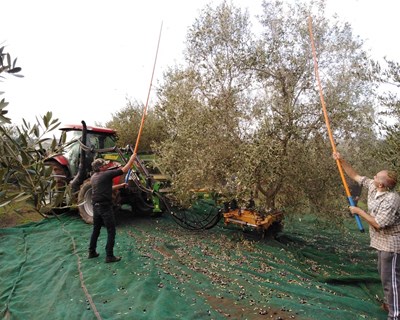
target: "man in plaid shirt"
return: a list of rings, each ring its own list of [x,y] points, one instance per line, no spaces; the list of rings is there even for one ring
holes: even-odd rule
[[[349,177],[368,190],[368,213],[358,207],[350,207],[351,214],[357,214],[369,224],[370,242],[370,246],[376,249],[378,253],[378,271],[380,275],[383,287],[385,300],[383,308],[388,311],[388,320],[400,319],[400,246],[400,197],[398,193],[393,190],[396,185],[397,181],[396,173],[386,170],[378,172],[373,179],[361,176],[336,152],[333,156],[335,160],[339,160],[344,170]]]

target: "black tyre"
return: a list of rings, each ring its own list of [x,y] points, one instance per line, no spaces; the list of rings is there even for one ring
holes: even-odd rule
[[[81,185],[80,190],[78,194],[78,205],[79,213],[81,217],[85,222],[89,224],[93,224],[93,215],[92,194],[92,187],[90,182],[90,178]]]
[[[154,207],[151,201],[147,199],[147,194],[144,192],[138,192],[140,193],[136,193],[132,198],[135,200],[132,203],[133,209],[136,213],[141,214],[145,214],[150,215],[153,213],[153,209]]]
[[[279,235],[278,234],[282,232],[284,227],[283,222],[284,221],[276,221],[272,223],[272,224],[268,229],[263,231],[263,237],[266,238],[275,238]]]
[[[48,182],[46,189],[46,193],[44,198],[43,203],[46,208],[47,213],[49,214],[53,213],[58,214],[68,210],[68,205],[70,205],[70,200],[66,192],[69,179],[69,173],[66,167],[65,167],[56,161],[55,160],[45,162],[47,166],[51,167],[52,172],[51,177],[51,181]]]

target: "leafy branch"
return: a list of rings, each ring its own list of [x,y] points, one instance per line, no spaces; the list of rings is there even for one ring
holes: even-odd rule
[[[21,68],[16,66],[17,59],[12,60],[11,55],[3,50],[6,48],[4,46],[0,48],[0,80],[6,78],[1,74],[4,73],[10,74],[17,77],[24,77],[18,73],[22,70]],[[6,102],[4,98],[0,100],[0,123],[11,123],[11,119],[5,116],[8,112],[8,111],[4,109],[8,106],[8,102]],[[5,93],[0,91],[0,95]]]

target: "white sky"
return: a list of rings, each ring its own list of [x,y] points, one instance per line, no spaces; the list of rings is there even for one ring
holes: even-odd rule
[[[149,0],[145,1],[127,0],[3,0],[1,4],[0,33],[0,46],[4,45],[13,58],[18,58],[18,66],[22,67],[23,78],[8,77],[0,83],[0,91],[6,91],[0,98],[8,100],[8,115],[14,123],[20,124],[22,118],[34,123],[36,116],[41,116],[50,111],[64,123],[79,123],[84,119],[88,125],[94,125],[94,121],[104,123],[111,119],[111,115],[125,106],[127,99],[144,103],[147,98],[161,23],[163,28],[153,83],[154,88],[167,67],[179,63],[184,47],[187,31],[206,4],[219,4],[221,1],[197,0]],[[397,16],[400,11],[400,0],[328,0],[327,7],[329,13],[337,12],[341,19],[350,22],[355,33],[368,42],[366,47],[377,59],[386,56],[400,62],[400,46],[396,36],[400,23]],[[249,10],[250,17],[261,14],[261,0],[231,0],[236,5]],[[153,92],[150,99],[150,107],[156,96]]]

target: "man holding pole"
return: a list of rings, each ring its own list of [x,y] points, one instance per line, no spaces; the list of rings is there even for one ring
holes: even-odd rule
[[[378,253],[378,270],[381,280],[384,292],[384,303],[383,308],[388,311],[388,320],[400,320],[400,214],[400,197],[398,193],[393,191],[397,181],[396,173],[386,170],[378,172],[373,179],[361,176],[344,160],[338,152],[333,152],[333,158],[337,161],[339,161],[346,174],[353,180],[368,190],[368,213],[358,207],[351,206],[349,207],[352,214],[357,214],[369,224],[370,242],[370,246],[376,249]]]
[[[136,157],[136,153],[133,153],[127,163],[121,168],[110,170],[107,168],[108,161],[101,158],[99,158],[93,161],[92,166],[94,173],[91,178],[92,190],[93,216],[93,227],[89,247],[89,253],[88,258],[90,259],[98,257],[99,255],[96,250],[98,238],[100,234],[101,227],[105,226],[107,233],[106,254],[105,263],[119,262],[122,258],[114,255],[114,247],[116,231],[116,224],[113,210],[112,195],[113,190],[117,190],[126,186],[126,183],[119,184],[113,186],[113,178],[120,176],[127,172],[132,166]]]

